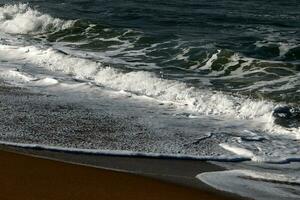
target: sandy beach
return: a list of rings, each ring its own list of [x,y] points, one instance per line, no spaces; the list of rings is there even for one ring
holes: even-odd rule
[[[5,200],[26,199],[30,200],[41,199],[73,199],[75,200],[92,199],[170,199],[174,200],[179,199],[214,199],[218,200],[227,199],[237,199],[232,197],[227,197],[220,192],[219,193],[187,187],[150,178],[132,174],[107,170],[54,161],[5,151],[1,150],[0,156],[1,184],[0,182],[1,192],[0,197]]]
[[[300,200],[300,0],[285,1],[231,0],[208,1],[204,0],[149,1],[143,0],[79,0],[60,1],[34,0],[0,0],[0,200],[140,200],[173,200],[214,199],[243,200],[247,199],[264,200]]]
[[[195,178],[197,174],[210,171],[218,171],[223,169],[207,162],[194,160],[167,159],[89,154],[85,154],[14,147],[0,145],[0,153],[1,187],[0,199],[44,200],[51,199],[83,199],[106,199],[110,200],[119,199],[192,199],[242,199],[235,195],[215,190]],[[76,112],[75,116],[65,115],[63,111],[54,109],[46,109],[50,106],[58,107],[62,103],[52,96],[35,93],[25,89],[1,85],[0,94],[2,108],[2,130],[9,131],[4,139],[21,142],[24,137],[16,137],[15,133],[19,131],[29,133],[33,132],[32,142],[38,142],[39,134],[45,134],[53,137],[54,141],[62,141],[56,135],[60,129],[72,133],[73,125],[64,130],[65,124],[74,124],[74,117],[84,116],[87,112],[69,103],[68,113]],[[76,126],[83,126],[95,124],[100,127],[93,127],[84,132],[84,135],[99,132],[105,134],[106,127],[111,127],[106,134],[111,133],[113,126],[102,119],[108,119],[107,115],[101,115],[92,120],[81,120],[75,123]],[[40,121],[47,112],[54,114],[47,115],[47,121],[52,118],[54,122],[44,121],[40,127]],[[60,122],[56,114],[64,116],[64,123]],[[72,136],[72,140],[79,140],[80,138]]]

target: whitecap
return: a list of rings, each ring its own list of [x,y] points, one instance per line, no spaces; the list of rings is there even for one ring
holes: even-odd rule
[[[11,34],[21,34],[40,33],[50,31],[57,31],[65,29],[71,27],[75,22],[71,20],[64,20],[56,18],[51,17],[50,15],[44,14],[36,10],[31,8],[28,4],[23,4],[19,3],[21,4],[7,5],[0,7],[0,31]]]

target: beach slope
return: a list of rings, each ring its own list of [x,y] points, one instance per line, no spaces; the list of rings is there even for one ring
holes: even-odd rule
[[[1,178],[0,187],[1,189],[0,198],[4,200],[13,200],[17,199],[30,200],[64,199],[81,200],[87,199],[91,200],[96,199],[106,200],[115,199],[165,199],[170,199],[174,200],[179,199],[203,199],[207,200],[212,199],[229,199],[221,194],[216,194],[209,191],[203,191],[170,183],[165,182],[150,178],[121,172],[117,172],[90,167],[66,163],[23,155],[4,151],[0,151],[0,164]]]

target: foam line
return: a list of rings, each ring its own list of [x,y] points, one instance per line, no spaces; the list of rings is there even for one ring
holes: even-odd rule
[[[36,144],[20,143],[8,142],[4,141],[0,141],[0,144],[3,145],[18,147],[34,149],[39,149],[43,150],[56,151],[66,152],[81,153],[93,154],[106,155],[127,156],[144,157],[165,158],[191,159],[196,160],[207,160],[214,161],[231,162],[235,162],[246,161],[250,159],[248,159],[243,157],[235,156],[228,157],[224,156],[197,156],[182,154],[166,154],[154,153],[138,152],[122,150],[112,150],[90,149],[74,148],[68,147],[64,147],[45,145]]]
[[[189,86],[183,82],[172,80],[163,79],[150,72],[142,71],[125,72],[109,67],[104,67],[101,63],[86,59],[63,54],[56,50],[51,48],[45,49],[32,46],[24,46],[24,47],[5,45],[0,45],[0,54],[2,58],[9,60],[20,60],[52,71],[61,72],[83,80],[92,81],[97,84],[116,90],[129,92],[150,97],[162,101],[172,102],[179,105],[184,105],[189,109],[205,115],[219,115],[243,119],[258,119],[268,121],[275,106],[273,103],[264,101],[256,101],[249,99],[225,94],[221,92],[215,92],[208,90],[202,90]]]

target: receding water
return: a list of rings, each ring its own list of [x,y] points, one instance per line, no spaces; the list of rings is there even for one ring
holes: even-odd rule
[[[249,1],[231,0],[206,1],[202,0],[181,0],[163,1],[131,0],[125,1],[107,0],[44,0],[20,1],[0,0],[0,78],[9,83],[24,87],[53,91],[62,96],[72,96],[72,90],[65,89],[78,84],[77,92],[89,96],[86,100],[99,109],[105,108],[116,113],[128,113],[140,119],[151,130],[144,134],[142,141],[127,128],[124,136],[119,130],[109,136],[119,143],[108,142],[99,135],[91,134],[84,135],[85,141],[79,144],[76,139],[55,140],[61,137],[66,137],[64,131],[51,135],[29,132],[18,137],[3,133],[0,140],[13,144],[22,143],[22,146],[43,145],[47,148],[58,146],[64,150],[71,148],[80,151],[106,152],[111,150],[120,154],[131,152],[140,153],[150,156],[162,155],[213,160],[252,160],[240,170],[234,169],[223,176],[231,178],[239,183],[244,175],[254,178],[246,181],[255,191],[260,189],[254,185],[257,179],[268,181],[296,182],[295,187],[289,185],[276,191],[281,194],[277,198],[294,198],[298,193],[292,193],[287,190],[298,191],[299,177],[295,176],[295,165],[289,163],[299,161],[300,116],[300,3],[296,0],[283,1],[279,0],[253,0]],[[254,173],[262,166],[251,163],[265,163],[266,168],[276,168],[281,174],[275,174],[265,177],[262,172]],[[216,174],[206,174],[198,177],[214,187],[222,188],[222,184],[211,181]],[[110,95],[105,96],[107,91],[119,93],[119,100],[110,100]],[[257,193],[259,199],[265,199],[264,193]],[[270,183],[266,188],[277,188]],[[74,116],[82,117],[74,110]],[[230,192],[235,189],[223,187]],[[284,167],[278,163],[287,163]],[[249,196],[246,190],[244,195]],[[63,90],[69,92],[57,92]]]

